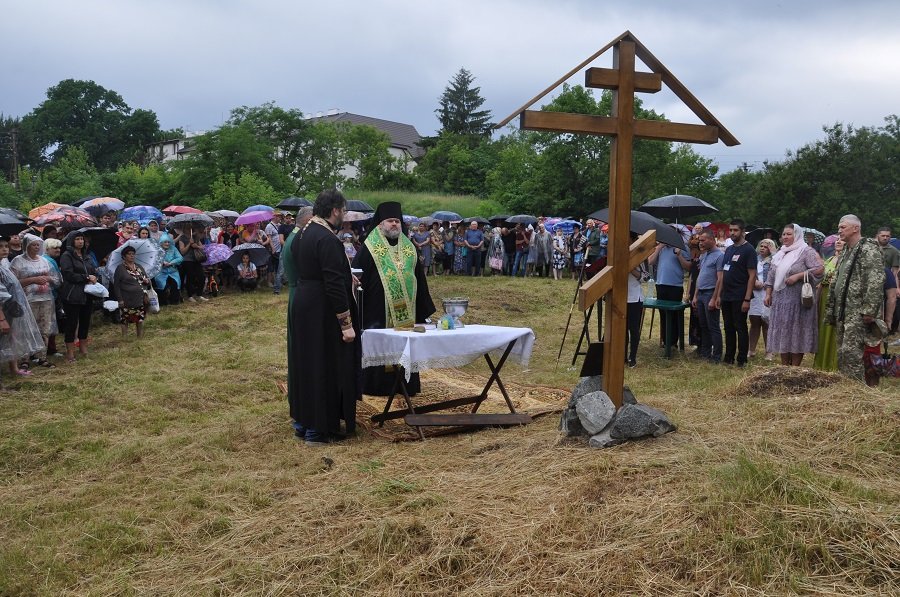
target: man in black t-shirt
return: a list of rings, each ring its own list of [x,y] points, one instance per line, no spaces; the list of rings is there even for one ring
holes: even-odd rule
[[[715,294],[717,298],[717,307],[721,309],[725,334],[725,352],[721,363],[730,364],[737,364],[740,368],[746,364],[749,345],[747,319],[757,273],[757,255],[755,250],[745,239],[745,222],[740,219],[735,219],[730,222],[729,233],[734,244],[726,248],[720,267]]]

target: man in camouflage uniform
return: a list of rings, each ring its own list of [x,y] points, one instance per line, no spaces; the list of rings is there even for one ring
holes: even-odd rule
[[[838,368],[841,373],[849,377],[864,381],[863,353],[865,344],[866,327],[874,322],[881,315],[884,278],[883,260],[880,248],[876,241],[861,237],[861,223],[858,217],[850,214],[841,218],[838,229],[839,238],[845,242],[845,248],[837,269],[826,307],[825,318],[836,330]]]

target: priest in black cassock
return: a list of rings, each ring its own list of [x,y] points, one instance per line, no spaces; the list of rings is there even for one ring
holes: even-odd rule
[[[354,259],[353,267],[362,270],[360,277],[364,297],[362,329],[382,329],[398,327],[410,327],[416,323],[421,323],[436,311],[430,295],[426,277],[415,247],[403,231],[401,205],[397,202],[382,202],[376,209],[373,220],[375,225]],[[389,396],[393,387],[396,373],[383,367],[370,367],[363,369],[362,392],[369,395]],[[419,373],[413,373],[407,385],[410,396],[420,391]]]
[[[312,219],[296,234],[290,246],[296,281],[290,308],[291,360],[289,364],[289,406],[298,436],[303,436],[307,444],[327,443],[343,437],[340,424],[343,419],[346,435],[355,431],[356,402],[359,396],[359,354],[357,350],[359,323],[353,319],[356,311],[350,266],[342,244],[335,234],[341,227],[347,201],[339,191],[332,189],[321,192],[315,202]]]

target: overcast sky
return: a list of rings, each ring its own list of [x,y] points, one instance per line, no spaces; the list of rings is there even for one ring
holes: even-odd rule
[[[271,102],[309,114],[334,109],[413,124],[423,136],[433,134],[438,126],[434,111],[444,87],[461,66],[473,73],[495,121],[501,120],[608,42],[629,29],[742,142],[739,147],[695,146],[698,152],[715,158],[724,172],[741,164],[783,159],[786,151],[823,137],[822,126],[840,122],[861,126],[882,126],[884,116],[900,112],[900,0],[732,1],[482,1],[376,0],[310,2],[283,0],[31,0],[5,3],[0,29],[0,54],[3,58],[0,113],[23,116],[45,99],[47,88],[66,78],[91,80],[121,94],[130,107],[155,110],[163,129],[209,130],[221,124],[233,107]],[[640,94],[646,105],[680,122],[699,122],[666,89],[655,95]],[[611,58],[608,52],[592,65],[609,67]],[[584,82],[581,70],[571,82]]]

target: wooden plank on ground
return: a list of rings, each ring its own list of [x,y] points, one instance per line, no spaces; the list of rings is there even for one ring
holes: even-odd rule
[[[409,426],[444,426],[449,425],[460,426],[490,426],[523,425],[532,422],[531,416],[525,413],[491,414],[477,414],[462,413],[458,414],[409,414],[403,419]]]

